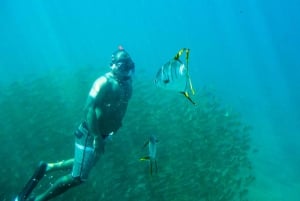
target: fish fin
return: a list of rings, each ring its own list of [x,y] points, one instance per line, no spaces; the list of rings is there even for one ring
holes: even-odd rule
[[[152,177],[152,168],[153,170],[152,163],[152,159],[150,162],[150,174]]]
[[[144,143],[143,148],[144,148],[149,144],[149,140],[148,140]]]
[[[188,77],[190,89],[193,95],[195,95],[195,92],[192,85],[192,81],[191,81],[190,77]]]
[[[181,91],[180,93],[184,95],[193,105],[197,105],[196,104],[190,97],[187,91]]]
[[[150,160],[150,157],[149,156],[145,156],[145,157],[140,158],[140,161]]]
[[[157,163],[156,159],[153,161],[151,159],[150,164],[150,168],[149,166],[150,172],[151,177],[153,175],[153,171],[154,167],[153,166],[153,162],[154,162],[155,167],[155,171],[156,175],[158,171]]]

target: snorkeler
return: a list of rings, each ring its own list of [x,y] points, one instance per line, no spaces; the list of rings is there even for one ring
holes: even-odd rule
[[[132,76],[135,70],[135,65],[128,53],[120,46],[112,55],[110,67],[110,71],[98,78],[94,83],[89,93],[84,113],[84,120],[75,131],[75,151],[74,158],[56,163],[40,163],[35,173],[15,199],[15,201],[23,201],[27,200],[34,201],[44,201],[49,200],[63,193],[72,187],[78,186],[88,179],[90,171],[104,151],[105,142],[108,137],[117,132],[122,125],[122,121],[127,109],[128,103],[132,94]],[[47,191],[35,196],[29,196],[45,173],[61,169],[69,169],[70,171],[67,175],[60,177]]]

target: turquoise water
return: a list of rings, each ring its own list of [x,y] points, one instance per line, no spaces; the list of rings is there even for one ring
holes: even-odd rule
[[[0,87],[1,150],[2,171],[0,200],[10,200],[23,187],[39,160],[54,161],[71,157],[73,152],[73,131],[82,117],[81,110],[90,86],[96,77],[108,69],[111,54],[121,43],[136,62],[135,92],[122,129],[107,148],[106,154],[93,171],[91,180],[85,185],[71,190],[56,200],[176,200],[239,200],[299,200],[300,182],[300,157],[298,132],[300,128],[299,93],[300,62],[297,54],[300,50],[298,1],[188,1],[184,2],[164,1],[113,1],[109,2],[91,1],[32,1],[5,0],[0,2]],[[190,73],[197,93],[195,99],[199,104],[195,109],[178,94],[161,92],[152,85],[156,71],[182,47],[190,47]],[[140,149],[146,137],[155,132],[160,140],[158,151],[159,173],[150,178],[146,162],[142,163],[137,160],[145,151]],[[240,173],[227,173],[235,162],[229,163],[221,153],[227,153],[230,141],[236,149],[228,155],[242,157],[244,162],[237,164]],[[238,137],[245,127],[250,128],[240,141],[235,141],[217,129],[221,126],[234,130],[231,136]],[[229,188],[231,180],[237,183],[238,178],[243,180],[242,186]],[[54,179],[48,175],[41,187],[47,187]],[[202,166],[211,160],[215,168]],[[221,118],[224,113],[231,114],[228,118]],[[253,177],[253,181],[246,185],[246,180]],[[210,146],[205,145],[205,140],[210,139]],[[230,120],[240,124],[229,125]],[[217,104],[217,110],[210,105]]]

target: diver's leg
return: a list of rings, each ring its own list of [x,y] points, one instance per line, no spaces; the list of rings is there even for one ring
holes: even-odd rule
[[[53,186],[52,186],[44,193],[40,195],[39,195],[34,199],[32,200],[37,201],[45,201],[55,197],[63,193],[69,189],[82,183],[83,182],[79,179],[81,178],[75,178],[71,176],[71,174],[64,176],[59,179],[55,182]]]
[[[65,160],[59,162],[53,163],[49,163],[48,162],[46,171],[49,172],[55,171],[58,170],[71,170],[74,163],[74,159],[72,157],[71,159]]]
[[[158,168],[156,159],[155,158],[155,162],[156,174],[158,172]]]
[[[51,171],[68,168],[72,167],[72,174],[67,175],[61,178],[55,182],[53,186],[52,186],[45,192],[37,196],[31,200],[38,201],[46,201],[59,195],[63,193],[69,189],[80,184],[87,179],[89,173],[93,166],[97,160],[95,153],[95,150],[93,146],[93,136],[89,135],[87,130],[82,123],[75,133],[76,138],[75,139],[75,150],[74,159],[70,159],[66,161],[56,163],[48,164],[49,168],[47,168],[47,171]]]

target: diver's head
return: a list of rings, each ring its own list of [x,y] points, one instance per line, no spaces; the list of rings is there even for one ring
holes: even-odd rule
[[[117,51],[116,51],[112,54],[112,58],[110,66],[111,69],[113,74],[118,77],[122,79],[126,79],[130,78],[133,74],[135,70],[135,66],[129,54],[120,46]]]

